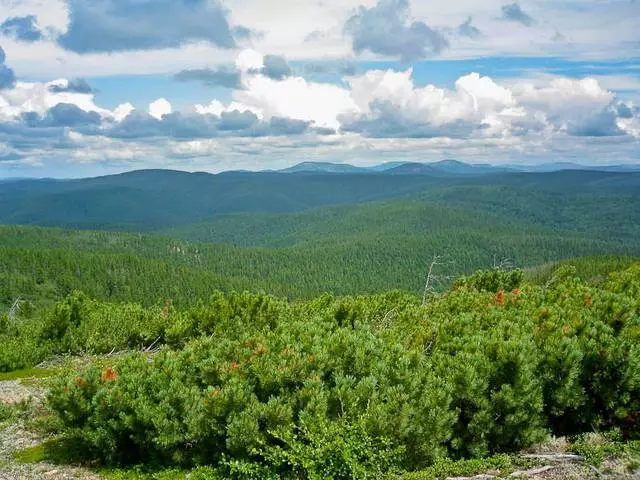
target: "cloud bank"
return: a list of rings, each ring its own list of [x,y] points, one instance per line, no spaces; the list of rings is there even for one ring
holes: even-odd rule
[[[228,164],[216,163],[216,168],[234,168],[235,162],[247,162],[247,155],[259,154],[264,168],[278,162],[306,159],[343,159],[353,163],[397,159],[424,160],[426,155],[438,158],[452,156],[468,160],[558,159],[589,158],[606,153],[619,162],[638,160],[640,137],[640,108],[634,103],[620,98],[594,78],[549,77],[501,82],[474,72],[459,77],[450,89],[430,84],[416,86],[411,67],[403,70],[370,70],[362,74],[345,77],[343,85],[313,82],[296,75],[285,62],[273,62],[277,68],[266,71],[270,61],[255,51],[244,51],[232,69],[239,78],[229,83],[233,98],[225,103],[215,98],[208,104],[177,110],[164,98],[157,99],[144,111],[125,103],[113,109],[100,107],[90,86],[81,80],[58,80],[48,83],[10,82],[0,93],[0,137],[3,168],[60,162],[129,162],[143,158],[164,159],[165,166],[188,160],[193,168],[213,157],[223,156]],[[182,80],[218,81],[215,70],[189,74]]]
[[[37,19],[35,15],[29,15],[21,17],[8,17],[0,26],[0,32],[5,36],[13,37],[16,40],[30,43],[39,41],[43,39],[43,34],[37,25]]]
[[[408,0],[379,0],[375,7],[369,8],[361,6],[354,15],[349,18],[345,24],[344,29],[345,33],[351,36],[353,48],[356,53],[367,51],[377,54],[399,58],[403,61],[408,62],[437,55],[449,46],[448,40],[441,34],[422,21],[410,21],[410,8]]]
[[[232,48],[236,46],[226,9],[216,0],[69,0],[69,23],[66,31],[58,39],[58,44],[65,49],[77,53],[110,52],[172,48],[192,41],[206,41],[222,48]],[[242,30],[242,36],[246,35],[247,30]]]
[[[530,27],[535,23],[533,18],[524,11],[518,3],[514,3],[502,6],[502,19],[520,23],[525,26]]]

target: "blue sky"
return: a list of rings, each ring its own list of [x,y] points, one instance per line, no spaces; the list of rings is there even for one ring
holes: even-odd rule
[[[278,0],[278,4],[249,0],[0,0],[0,177],[71,177],[107,174],[141,168],[173,168],[192,171],[281,168],[302,161],[328,161],[367,165],[388,161],[434,161],[451,157],[467,162],[514,163],[579,162],[587,164],[640,163],[640,3],[636,0],[551,1],[457,0],[443,4],[414,0]]]
[[[445,88],[451,88],[459,77],[472,72],[480,72],[495,79],[505,79],[524,78],[538,74],[555,74],[577,79],[589,76],[614,78],[611,84],[611,89],[623,98],[637,99],[640,93],[638,88],[626,88],[615,83],[615,77],[619,75],[640,78],[640,57],[623,60],[603,61],[576,61],[553,57],[488,57],[475,59],[428,60],[412,63],[414,81],[417,87],[432,84]],[[87,77],[96,92],[96,102],[107,108],[116,108],[125,98],[137,108],[144,108],[153,101],[163,96],[179,109],[186,109],[193,104],[209,102],[213,97],[228,103],[232,97],[232,91],[223,87],[214,87],[197,83],[185,84],[174,79],[173,75],[163,74],[151,74],[147,75],[117,75],[101,77]],[[314,81],[341,84],[342,80],[339,74],[316,74],[305,72],[305,61],[291,62],[292,68],[300,71],[306,78]],[[360,71],[383,69],[403,70],[408,66],[392,60],[354,62]]]

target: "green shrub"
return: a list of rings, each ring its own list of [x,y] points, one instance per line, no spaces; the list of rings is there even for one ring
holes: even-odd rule
[[[469,276],[460,278],[454,283],[454,287],[460,288],[463,287],[472,288],[480,291],[484,291],[496,293],[501,290],[506,291],[512,291],[520,286],[524,278],[524,271],[517,269],[508,271],[499,268],[495,268],[490,270],[479,271]]]
[[[58,382],[48,399],[67,433],[89,457],[111,464],[136,464],[140,462],[171,467],[211,466],[223,478],[361,478],[402,469],[422,469],[448,458],[458,459],[516,451],[537,442],[546,434],[564,435],[617,428],[625,438],[637,438],[640,432],[640,268],[634,267],[598,285],[581,283],[569,270],[544,286],[521,285],[518,276],[478,276],[476,280],[463,282],[423,307],[415,296],[394,292],[379,296],[335,298],[327,294],[308,302],[292,303],[269,296],[243,293],[217,294],[192,309],[152,308],[84,302],[78,322],[70,321],[63,336],[51,348],[106,350],[112,345],[134,347],[158,338],[169,344],[156,355],[132,355],[106,368],[94,367]]]
[[[133,356],[121,362],[112,370],[100,372],[96,367],[56,385],[49,402],[73,436],[81,440],[91,454],[107,462],[132,463],[141,461],[159,464],[218,464],[226,458],[258,463],[271,462],[277,470],[308,468],[320,471],[328,466],[304,466],[319,448],[336,452],[347,444],[353,446],[352,454],[339,469],[358,469],[363,462],[375,462],[380,470],[388,468],[390,454],[384,453],[383,444],[404,446],[402,461],[418,465],[432,462],[446,439],[453,416],[447,408],[448,396],[442,384],[425,369],[418,369],[420,358],[413,352],[404,351],[402,345],[384,342],[367,328],[339,328],[335,322],[319,319],[313,323],[301,319],[284,322],[271,330],[258,323],[227,335],[215,332],[212,336],[191,342],[183,351],[163,351],[151,360],[144,356]]]
[[[46,316],[42,329],[41,336],[42,340],[58,340],[62,339],[71,327],[77,327],[82,321],[87,312],[90,301],[85,295],[80,292],[74,292],[63,301],[58,303],[50,314]]]

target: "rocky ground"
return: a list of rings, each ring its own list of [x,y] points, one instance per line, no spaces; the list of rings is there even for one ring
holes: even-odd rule
[[[36,409],[42,404],[46,390],[33,381],[12,380],[14,381],[0,381],[0,401],[6,405],[17,405],[24,402],[30,402],[26,418],[17,418],[10,422],[0,423],[0,480],[69,480],[73,479],[88,480],[100,480],[99,476],[85,469],[66,466],[53,465],[45,462],[35,463],[19,463],[14,458],[14,453],[41,444],[47,440],[46,436],[34,432],[27,428],[28,411]]]

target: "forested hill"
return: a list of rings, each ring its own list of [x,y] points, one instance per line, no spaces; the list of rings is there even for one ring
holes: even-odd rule
[[[348,205],[401,198],[413,198],[487,210],[516,208],[521,194],[535,202],[525,208],[535,210],[532,218],[546,210],[548,201],[552,201],[555,209],[560,208],[565,200],[585,195],[597,205],[604,196],[608,205],[614,200],[628,212],[637,204],[640,187],[640,174],[587,171],[567,171],[544,173],[500,173],[471,176],[461,176],[455,173],[433,175],[427,174],[398,175],[391,173],[280,173],[268,172],[252,173],[230,172],[216,175],[162,170],[146,170],[111,176],[76,180],[23,180],[0,184],[0,223],[25,224],[74,228],[131,231],[152,231],[204,222],[228,213],[286,213],[333,205]]]
[[[188,240],[250,246],[276,247],[303,244],[324,245],[357,240],[395,243],[410,237],[428,238],[438,234],[449,237],[454,244],[472,231],[483,237],[493,228],[498,231],[508,225],[511,230],[526,235],[543,232],[561,237],[587,237],[592,240],[599,239],[632,246],[640,234],[640,184],[634,187],[633,182],[640,182],[640,177],[608,176],[595,178],[589,174],[581,177],[576,171],[556,174],[505,176],[434,184],[410,196],[362,204],[323,207],[297,212],[251,212],[215,215],[207,221],[161,229],[164,234]],[[475,246],[478,240],[467,239]]]
[[[640,256],[640,174],[575,171],[521,174],[498,173],[471,177],[434,177],[429,175],[269,173],[190,174],[170,171],[142,171],[121,175],[74,181],[26,180],[0,184],[0,222],[65,227],[73,230],[0,225],[0,303],[9,304],[19,297],[51,301],[80,288],[95,298],[153,303],[169,298],[180,304],[192,304],[215,289],[263,291],[295,298],[306,298],[324,292],[355,294],[401,289],[418,293],[424,286],[425,272],[434,254],[444,257],[438,275],[452,277],[489,267],[507,257],[517,267],[532,267],[569,258],[599,255]],[[123,233],[77,229],[130,231]]]
[[[206,220],[218,214],[233,212],[290,212],[326,205],[351,204],[403,195],[421,191],[440,180],[426,176],[402,176],[359,174],[354,175],[258,173],[226,173],[218,175],[161,170],[146,170],[111,176],[68,181],[46,180],[25,180],[2,185],[0,189],[0,223],[30,224],[79,228],[142,231]]]
[[[433,227],[421,233],[364,234],[344,237],[336,236],[333,241],[309,243],[277,248],[236,247],[230,245],[198,244],[159,236],[87,231],[69,231],[36,227],[0,226],[0,306],[8,308],[19,298],[38,304],[46,304],[59,299],[78,289],[97,299],[116,301],[132,301],[148,305],[170,300],[177,305],[193,305],[216,290],[237,290],[262,291],[294,298],[308,298],[328,291],[338,295],[368,293],[399,289],[420,293],[424,286],[427,269],[434,253],[443,254],[443,263],[434,271],[443,281],[437,288],[447,287],[448,278],[492,266],[494,262],[508,257],[516,267],[534,266],[577,256],[608,255],[640,255],[640,241],[601,240],[568,233],[561,235],[541,229],[496,221],[492,215],[478,216],[435,208],[416,211],[432,219]],[[586,272],[601,271],[600,260],[583,261]],[[605,265],[628,265],[632,260],[604,259]],[[381,222],[396,215],[391,209]]]

